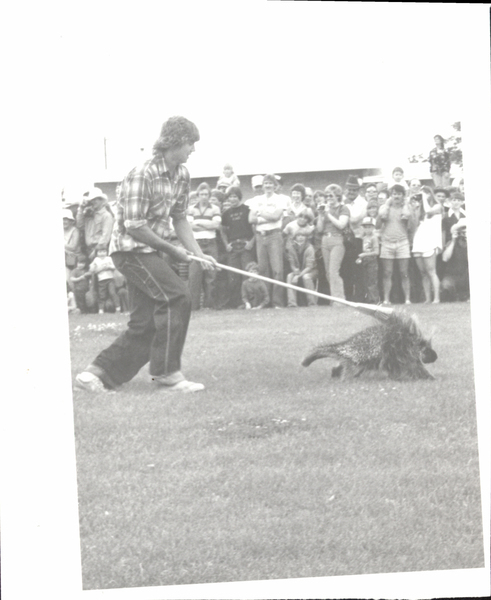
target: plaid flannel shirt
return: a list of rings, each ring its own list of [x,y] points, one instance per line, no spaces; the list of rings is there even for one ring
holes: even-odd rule
[[[183,165],[178,165],[172,180],[162,155],[156,155],[142,165],[134,168],[126,177],[122,183],[116,207],[116,219],[111,240],[110,253],[118,251],[131,251],[147,253],[155,252],[155,249],[134,239],[129,232],[147,224],[161,239],[170,239],[170,218],[177,219],[185,219],[188,204],[190,185],[190,177],[187,168]]]

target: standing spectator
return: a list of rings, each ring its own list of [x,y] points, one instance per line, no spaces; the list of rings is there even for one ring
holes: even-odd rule
[[[323,206],[324,211],[327,203],[324,191],[316,190],[314,193],[314,198],[315,208],[314,212],[315,218],[314,223],[313,244],[315,252],[318,275],[318,281],[317,288],[320,293],[329,295],[330,291],[322,254],[322,240],[323,234],[319,231],[317,226],[319,219],[319,206]],[[330,301],[323,298],[318,298],[318,304],[323,305],[329,305]]]
[[[362,249],[362,239],[363,231],[361,226],[361,222],[366,215],[366,208],[367,202],[360,194],[360,185],[356,176],[349,175],[346,185],[346,195],[345,204],[349,211],[350,215],[350,226],[354,234],[354,239],[350,242],[346,244],[346,249],[341,270],[341,276],[343,279],[345,296],[348,301],[362,301],[363,293],[363,274],[360,266],[355,263]]]
[[[89,272],[95,277],[99,309],[99,313],[108,312],[120,311],[120,305],[114,282],[114,275],[115,267],[112,259],[108,254],[106,246],[102,245],[97,248],[97,254],[90,266]]]
[[[449,189],[445,188],[438,187],[433,190],[433,194],[435,198],[439,203],[442,207],[443,211],[442,216],[442,220],[447,215],[450,207],[450,193]],[[445,239],[444,244],[445,246]]]
[[[288,207],[288,214],[283,222],[283,227],[289,222],[295,219],[298,215],[301,212],[307,207],[304,203],[306,193],[305,188],[301,183],[295,183],[290,190],[291,200]]]
[[[263,191],[263,185],[264,175],[256,175],[251,177],[251,187],[253,191],[253,198],[248,199],[243,203],[249,207],[253,201],[254,201],[256,197],[262,195]]]
[[[348,226],[350,215],[349,208],[342,203],[342,188],[334,183],[326,187],[325,194],[327,205],[318,205],[319,212],[317,222],[317,231],[322,235],[321,248],[326,278],[329,283],[331,296],[344,299],[343,281],[340,275],[340,269],[346,250],[344,243],[343,230]]]
[[[378,192],[377,197],[377,202],[379,207],[383,205],[387,202],[387,200],[389,197],[389,193],[387,189],[383,189]]]
[[[206,268],[214,269],[214,258],[205,256],[194,238],[190,224],[186,218],[190,177],[184,165],[193,151],[195,142],[199,140],[199,132],[195,125],[183,117],[172,117],[163,124],[159,138],[154,145],[152,158],[130,172],[123,182],[117,208],[117,224],[114,229],[110,249],[114,265],[126,277],[131,303],[131,312],[128,329],[107,348],[101,352],[87,369],[76,377],[77,384],[85,390],[98,391],[108,388],[114,389],[131,380],[148,361],[151,380],[169,391],[196,392],[204,389],[204,385],[186,380],[181,370],[181,355],[185,342],[191,310],[191,301],[187,286],[160,256],[163,253],[176,257],[178,262],[191,260],[187,252],[206,260]],[[170,217],[185,251],[168,242]]]
[[[440,283],[436,269],[436,262],[437,256],[442,250],[442,215],[443,209],[439,202],[434,198],[433,193],[429,187],[423,185],[418,215],[419,223],[413,238],[412,251],[417,265],[422,277],[422,282],[426,304],[431,301],[431,290],[433,287],[433,303],[439,303],[440,299]]]
[[[316,207],[314,199],[314,194],[312,188],[308,187],[305,187],[305,193],[304,204],[313,211],[314,215],[316,212]]]
[[[448,187],[450,184],[450,153],[445,149],[443,136],[439,135],[434,136],[435,147],[431,150],[429,155],[430,171],[435,187]]]
[[[315,292],[317,276],[317,271],[314,248],[303,231],[299,229],[294,236],[292,242],[287,249],[287,254],[291,269],[287,277],[287,283],[298,286],[301,284],[307,289]],[[297,307],[297,292],[291,289],[287,289],[288,307]],[[317,304],[315,295],[307,294],[307,306],[314,306]]]
[[[62,212],[64,235],[65,267],[66,278],[69,288],[73,291],[70,281],[71,271],[77,266],[77,259],[81,254],[80,234],[79,231],[75,225],[75,219],[72,213],[69,209],[63,209]]]
[[[249,221],[256,227],[256,248],[260,274],[279,281],[283,281],[283,244],[281,228],[285,205],[283,199],[275,193],[277,182],[275,175],[267,174],[263,180],[263,195],[256,198],[250,207]],[[275,308],[282,308],[284,304],[283,288],[279,286],[274,286],[271,293],[272,303]]]
[[[239,269],[245,270],[248,264],[254,260],[254,233],[249,220],[250,208],[244,204],[241,190],[237,187],[230,187],[227,192],[227,197],[231,205],[222,215],[221,228],[220,233],[226,249],[226,261],[229,266]],[[241,302],[241,289],[243,276],[233,272],[228,272],[229,296],[228,307],[237,308]]]
[[[71,289],[73,290],[76,305],[82,314],[90,312],[97,312],[97,307],[89,307],[86,300],[86,296],[90,289],[90,281],[91,275],[88,269],[88,259],[83,255],[77,256],[77,266],[71,271],[70,282]]]
[[[107,196],[100,189],[95,187],[90,190],[85,196],[77,211],[77,226],[79,230],[84,232],[84,238],[86,251],[90,261],[96,256],[96,251],[97,247],[103,245],[107,248],[110,242],[114,221],[114,217],[107,207]]]
[[[375,231],[376,219],[368,216],[362,220],[363,234],[363,247],[357,261],[362,267],[364,282],[365,296],[364,301],[373,304],[379,304],[378,271],[379,239]]]
[[[228,163],[224,165],[222,174],[219,178],[217,184],[217,189],[225,188],[225,193],[228,188],[232,186],[236,187],[240,187],[240,180],[234,172],[233,166]]]
[[[217,231],[221,224],[220,208],[210,203],[211,193],[210,186],[206,183],[202,183],[197,188],[198,202],[190,208],[188,213],[194,236],[202,252],[218,260]],[[201,305],[201,294],[204,293],[204,308],[216,308],[216,271],[204,268],[202,264],[195,261],[189,265],[189,282],[192,304],[192,310],[198,310]]]
[[[394,261],[397,261],[398,268],[401,278],[401,282],[406,304],[410,304],[410,282],[408,273],[410,254],[410,240],[411,230],[415,224],[415,218],[409,204],[405,199],[405,188],[397,183],[391,190],[391,195],[387,202],[379,210],[379,224],[381,228],[381,250],[380,255],[383,272],[384,304],[390,304],[390,293],[392,286],[392,278]]]
[[[367,203],[373,200],[376,200],[378,192],[377,185],[374,183],[370,183],[366,185],[365,190],[365,199]]]
[[[129,312],[129,296],[125,277],[116,268],[113,273],[114,277],[114,283],[116,291],[119,301],[121,312]]]
[[[462,218],[452,226],[450,232],[451,238],[443,252],[442,257],[445,267],[444,275],[441,283],[442,295],[442,301],[467,301],[469,298],[469,277],[466,230],[466,219]]]

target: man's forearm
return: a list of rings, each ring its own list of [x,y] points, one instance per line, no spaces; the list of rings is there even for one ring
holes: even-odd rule
[[[149,246],[154,249],[165,253],[171,256],[175,254],[175,246],[169,242],[163,239],[159,236],[147,225],[142,226],[137,228],[127,229],[127,233],[137,241]]]
[[[185,219],[179,219],[173,221],[174,229],[178,238],[186,250],[187,250],[197,255],[202,255],[203,253],[199,245],[194,236],[190,223]]]

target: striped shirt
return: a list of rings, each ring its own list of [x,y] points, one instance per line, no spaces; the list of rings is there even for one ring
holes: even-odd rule
[[[163,239],[170,240],[170,218],[178,220],[186,218],[190,186],[190,177],[187,168],[183,165],[178,165],[172,178],[162,156],[157,154],[151,159],[133,169],[126,177],[122,183],[120,193],[116,205],[116,219],[113,230],[110,247],[110,253],[118,251],[131,251],[147,253],[155,252],[154,248],[136,240],[130,235],[131,230],[147,225],[151,228],[153,232]]]
[[[188,219],[193,229],[194,236],[196,240],[205,239],[216,239],[216,229],[201,229],[193,227],[193,223],[199,223],[199,221],[213,221],[219,224],[221,223],[221,215],[220,208],[210,203],[206,206],[201,206],[199,202],[189,208],[188,215]]]

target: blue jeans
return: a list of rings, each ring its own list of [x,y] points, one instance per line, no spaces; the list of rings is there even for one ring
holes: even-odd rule
[[[324,235],[322,238],[321,247],[326,277],[329,283],[331,296],[344,299],[345,297],[344,292],[343,281],[340,274],[340,270],[345,254],[345,248],[342,236],[330,236]]]
[[[194,261],[189,264],[189,280],[188,280],[192,303],[192,310],[200,310],[200,305],[201,293],[204,292],[204,301],[203,306],[206,308],[216,308],[216,288],[217,270],[205,270],[198,261]],[[204,253],[218,260],[218,251],[216,239],[197,240],[200,247]]]
[[[271,278],[276,280],[283,281],[283,242],[281,229],[267,235],[256,233],[256,244],[259,272],[260,275]],[[282,287],[270,284],[267,284],[269,289],[272,300],[272,306],[284,307],[284,291]]]
[[[227,254],[227,264],[232,267],[245,271],[248,264],[254,260],[254,254],[252,250],[241,249],[243,250],[233,250]],[[230,307],[235,308],[241,305],[242,300],[241,293],[241,288],[244,277],[240,274],[228,271],[228,277],[230,298],[229,303]]]
[[[154,253],[117,252],[111,255],[115,266],[126,278],[131,308],[131,312],[127,330],[97,356],[93,363],[104,370],[108,377],[106,382],[102,376],[103,381],[111,387],[120,385],[132,379],[146,363],[150,362],[149,371],[152,376],[166,375],[181,370],[181,356],[185,341],[191,312],[191,301],[187,286],[172,269],[169,263]]]

